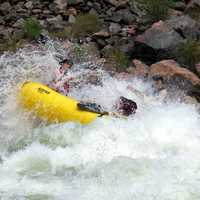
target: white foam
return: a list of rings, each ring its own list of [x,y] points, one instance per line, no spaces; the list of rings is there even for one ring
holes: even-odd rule
[[[200,162],[198,156],[200,152],[199,137],[200,124],[199,115],[194,106],[172,101],[165,103],[152,95],[151,83],[135,79],[128,81],[115,79],[99,69],[103,78],[103,86],[85,85],[81,89],[75,88],[71,91],[70,95],[80,100],[91,100],[100,104],[108,110],[113,111],[113,105],[118,97],[122,95],[135,100],[138,104],[138,111],[135,116],[125,119],[103,117],[86,126],[74,123],[65,123],[46,126],[41,125],[38,127],[32,124],[28,116],[20,111],[15,101],[16,88],[14,86],[28,77],[34,80],[46,82],[51,78],[54,70],[58,65],[54,58],[55,50],[52,46],[35,51],[33,48],[28,52],[22,50],[12,55],[3,55],[0,59],[0,63],[4,70],[1,99],[0,134],[1,139],[0,146],[3,161],[0,165],[0,196],[4,199],[58,199],[105,200],[109,199],[130,200],[134,199],[143,200],[166,200],[199,199],[200,195],[199,181],[200,177]],[[147,101],[126,89],[130,84],[147,96]],[[21,63],[20,67],[14,67],[15,61]],[[43,66],[50,66],[48,70]],[[76,73],[80,75],[81,70]]]

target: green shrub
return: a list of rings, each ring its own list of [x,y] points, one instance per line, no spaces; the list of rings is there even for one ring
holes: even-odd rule
[[[173,7],[173,3],[175,3],[171,0],[139,0],[142,5],[142,7],[146,12],[146,16],[149,20],[153,22],[166,19],[169,15],[169,11],[170,7]]]
[[[72,28],[69,26],[66,27],[62,30],[50,32],[50,36],[62,39],[71,38],[71,33],[72,35],[71,31],[72,33]]]
[[[77,44],[76,46],[75,44],[73,51],[76,57],[81,58],[85,56],[86,54],[86,50],[84,48]]]
[[[192,67],[193,69],[196,63],[200,62],[200,41],[192,40],[193,39],[189,39],[184,43],[182,43],[182,44],[178,46],[176,53],[179,61],[186,65]]]
[[[70,56],[72,60],[76,63],[87,61],[88,55],[87,49],[83,46],[78,44],[75,44],[73,47],[73,49]]]
[[[35,18],[29,18],[25,20],[24,24],[23,29],[25,33],[27,38],[32,39],[37,39],[41,33],[42,29],[42,27],[38,20]]]
[[[12,37],[7,40],[5,42],[0,48],[0,52],[9,51],[15,52],[18,48],[22,48],[26,42],[25,40],[17,40],[16,38]]]
[[[107,49],[104,53],[104,57],[109,61],[107,62],[111,62],[118,70],[122,70],[126,69],[129,65],[130,64],[130,60],[128,56],[118,48],[110,48],[112,49]]]
[[[93,34],[95,32],[99,30],[101,26],[101,24],[97,17],[97,16],[90,14],[79,14],[76,19],[76,21],[72,26],[72,36],[75,37],[82,37]]]

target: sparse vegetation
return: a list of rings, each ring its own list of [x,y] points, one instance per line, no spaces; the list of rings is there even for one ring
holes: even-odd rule
[[[5,41],[4,45],[0,47],[0,52],[7,51],[13,51],[13,52],[17,50],[18,48],[22,48],[26,42],[25,40],[17,40],[16,38],[12,37],[10,38],[6,41]]]
[[[82,46],[78,44],[76,44],[75,46],[74,44],[73,50],[71,56],[73,58],[74,62],[79,62],[83,61],[87,59],[87,49]]]
[[[170,7],[174,7],[173,6],[174,1],[170,0],[139,0],[142,5],[142,7],[146,12],[146,16],[150,21],[155,22],[155,21],[162,20],[166,19],[169,15],[169,11]]]
[[[50,36],[62,39],[71,38],[72,31],[72,27],[68,26],[63,29],[64,30],[59,31],[55,31],[50,33]]]
[[[195,64],[199,62],[200,62],[200,41],[192,40],[193,39],[188,39],[185,43],[181,44],[177,49],[177,57],[179,60],[179,62],[181,62],[186,65],[191,67],[194,68]]]
[[[90,14],[79,14],[76,19],[76,21],[72,26],[72,36],[75,37],[82,37],[93,34],[95,32],[99,30],[101,26],[101,24],[97,17],[97,16]]]
[[[104,56],[108,61],[109,62],[113,63],[114,66],[119,70],[121,70],[125,69],[129,66],[130,62],[130,60],[128,56],[118,48],[113,48],[106,50],[104,54]]]
[[[43,29],[41,25],[37,19],[32,17],[33,18],[30,18],[26,19],[24,23],[23,28],[25,34],[28,39],[37,39],[41,33],[42,29]]]

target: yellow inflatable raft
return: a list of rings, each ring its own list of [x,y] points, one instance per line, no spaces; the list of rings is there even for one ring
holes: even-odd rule
[[[100,114],[92,112],[80,110],[77,105],[78,102],[74,99],[65,96],[60,94],[46,86],[42,84],[34,82],[25,82],[22,86],[20,90],[19,96],[20,104],[25,108],[30,111],[34,112],[38,117],[45,120],[50,123],[55,122],[59,122],[74,121],[79,122],[83,124],[87,124],[91,122],[97,118]]]

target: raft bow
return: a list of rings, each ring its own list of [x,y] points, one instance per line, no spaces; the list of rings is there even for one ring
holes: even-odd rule
[[[50,123],[61,122],[65,122],[70,121],[79,122],[82,124],[87,124],[95,120],[97,117],[102,116],[102,114],[84,110],[81,110],[78,106],[78,101],[72,98],[63,95],[42,84],[34,82],[25,82],[21,87],[20,89],[19,98],[20,105],[26,109],[27,110],[32,112],[38,117],[41,119],[45,120]]]

